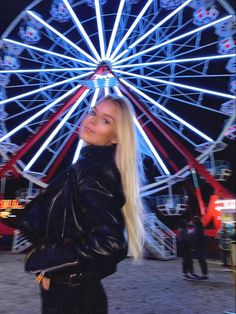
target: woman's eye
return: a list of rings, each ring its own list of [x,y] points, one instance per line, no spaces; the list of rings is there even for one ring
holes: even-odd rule
[[[109,120],[105,119],[102,119],[103,123],[105,124],[109,124],[110,123]]]
[[[90,110],[92,111],[89,111],[89,115],[94,116],[95,115],[95,111],[94,110]]]

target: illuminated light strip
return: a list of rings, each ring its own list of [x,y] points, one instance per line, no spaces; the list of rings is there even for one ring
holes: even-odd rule
[[[24,127],[42,114],[64,99],[77,90],[80,86],[81,85],[78,85],[67,92],[45,107],[19,125],[13,129],[1,138],[0,137],[0,142],[4,142],[3,141],[11,136]]]
[[[224,97],[232,99],[236,99],[236,96],[228,94],[218,92],[210,90],[200,88],[178,83],[168,81],[155,78],[153,78],[137,74],[123,71],[119,70],[115,70],[113,71],[119,73],[134,77],[141,78],[147,80],[149,80],[164,84],[183,88],[195,91],[209,94],[217,96]]]
[[[44,49],[34,46],[33,46],[26,44],[10,39],[4,38],[3,40],[7,42],[8,42],[19,45],[20,46],[33,50],[45,53],[46,54],[50,54],[57,57],[64,58],[69,60],[74,61],[92,66],[94,66],[94,64],[86,61],[80,60],[82,59],[75,58],[58,53],[54,52]]]
[[[232,15],[229,15],[225,17],[202,26],[186,33],[178,36],[174,38],[157,45],[144,50],[130,56],[119,61],[115,62],[112,60],[115,63],[113,64],[118,64],[124,62],[141,55],[156,49],[178,40],[182,38],[186,37],[195,33],[203,30],[209,27],[226,20],[232,18]]]
[[[83,148],[84,141],[80,139],[73,158],[72,164],[76,163],[79,157],[82,146]],[[99,94],[100,88],[96,88],[90,105],[90,108],[94,107],[95,105]]]
[[[54,33],[58,36],[63,40],[73,47],[78,51],[81,53],[96,64],[98,63],[98,61],[92,57],[87,53],[75,44],[65,36],[50,25],[34,13],[35,12],[30,11],[26,11],[26,13],[30,15],[38,21],[48,29]]]
[[[70,117],[77,108],[80,103],[85,97],[89,91],[87,88],[83,93],[71,108],[67,113],[63,119],[61,121],[50,135],[46,141],[42,144],[40,148],[31,160],[26,166],[24,169],[24,171],[28,171],[36,161],[44,150],[49,144],[57,134],[65,123]]]
[[[105,96],[108,96],[109,94],[109,87],[104,87],[104,92]]]
[[[217,55],[200,57],[192,58],[178,59],[162,61],[148,62],[124,65],[111,66],[113,67],[111,68],[121,68],[119,67],[126,68],[130,68],[138,66],[145,66],[158,65],[174,63],[178,63],[191,62],[209,60],[222,59],[227,58],[231,58],[236,56],[236,54],[227,54],[225,55]]]
[[[41,69],[28,69],[10,70],[0,70],[0,74],[7,73],[30,73],[47,72],[68,72],[81,71],[96,70],[96,67],[87,67],[83,68],[61,68]]]
[[[113,89],[114,89],[118,96],[123,97],[123,95],[118,87],[119,86],[114,86]]]
[[[134,122],[139,131],[143,137],[145,141],[149,147],[153,154],[157,160],[157,161],[163,170],[166,175],[170,175],[170,173],[169,171],[165,165],[161,158],[157,152],[149,139],[144,131],[140,125],[138,121],[134,116],[133,118]]]
[[[183,3],[183,4],[176,8],[176,9],[163,19],[157,24],[153,27],[146,33],[138,39],[125,50],[115,58],[112,61],[114,62],[119,59],[131,49],[144,39],[150,35],[152,33],[158,28],[171,18],[181,10],[193,0],[187,0],[187,1]]]
[[[149,101],[156,106],[181,123],[203,138],[208,141],[211,142],[214,140],[212,139],[196,128],[169,110],[157,102],[147,95],[142,92],[131,84],[126,81],[127,80],[121,79],[120,80],[121,82],[143,97],[144,98]]]
[[[157,152],[149,139],[139,123],[136,117],[134,115],[133,119],[136,126],[144,139],[146,143],[149,147],[157,161],[163,170],[166,175],[170,175],[170,173],[166,166],[165,165],[161,158]],[[123,96],[123,95],[120,90],[118,86],[115,86],[114,89],[118,95],[119,96]]]
[[[128,31],[123,38],[110,57],[109,60],[112,60],[120,49],[131,33],[139,22],[142,17],[150,5],[153,1],[154,0],[148,0],[144,7],[139,14],[132,25],[131,26]]]
[[[98,31],[99,40],[101,56],[102,60],[105,60],[105,46],[103,30],[101,16],[101,14],[99,0],[95,0],[95,5],[96,15]]]
[[[32,95],[39,92],[47,90],[51,88],[53,88],[60,85],[74,81],[82,77],[87,76],[91,74],[93,74],[93,72],[89,72],[82,75],[79,75],[72,78],[61,81],[38,89],[15,96],[11,98],[6,99],[2,101],[0,101],[0,105],[13,101],[19,99]]]
[[[125,1],[126,0],[121,0],[119,6],[118,11],[116,17],[116,18],[112,32],[109,43],[106,55],[106,59],[109,59],[112,47],[113,47],[113,45],[117,30],[120,20],[120,19],[122,12]]]
[[[63,0],[63,1],[66,6],[68,10],[71,15],[71,16],[79,30],[82,34],[84,38],[94,55],[97,59],[99,61],[101,61],[101,59],[96,49],[90,39],[82,25],[75,13],[68,1],[69,0]]]

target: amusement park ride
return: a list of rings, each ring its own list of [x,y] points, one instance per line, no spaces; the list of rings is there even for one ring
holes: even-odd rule
[[[78,129],[84,113],[101,97],[110,93],[125,96],[133,103],[136,113],[134,118],[141,146],[155,161],[155,174],[152,181],[143,186],[142,193],[144,197],[152,195],[156,198],[156,208],[165,216],[180,216],[188,210],[188,196],[173,193],[174,185],[180,185],[191,176],[199,206],[199,212],[206,227],[213,220],[215,232],[220,226],[219,213],[215,209],[215,200],[234,199],[234,195],[222,184],[232,173],[229,162],[215,159],[217,153],[224,150],[229,142],[234,140],[236,135],[235,112],[236,69],[235,50],[235,13],[229,2],[224,0],[122,0],[118,1],[100,0],[35,0],[30,3],[12,22],[3,33],[0,42],[0,155],[1,198],[3,205],[9,181],[19,178],[24,178],[24,189],[17,189],[15,196],[23,205],[36,196],[61,169],[77,161],[82,144],[78,137]],[[208,206],[204,203],[200,187],[202,178],[214,188]]]

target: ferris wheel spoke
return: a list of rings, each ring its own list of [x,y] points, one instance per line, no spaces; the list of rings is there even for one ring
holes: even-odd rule
[[[210,142],[214,140],[210,138],[210,137],[205,134],[190,124],[183,119],[178,116],[160,104],[158,103],[150,97],[128,82],[126,81],[128,80],[120,79],[121,82],[130,88],[145,99],[152,103],[153,104],[178,121],[200,136],[201,137]]]
[[[168,169],[158,153],[155,148],[151,142],[143,129],[138,121],[138,120],[134,115],[133,119],[136,126],[140,134],[151,151],[154,157],[155,157],[158,164],[158,167],[161,174],[170,175],[170,173]],[[114,88],[116,92],[119,96],[123,96],[123,95],[118,86],[115,86]]]
[[[47,139],[41,146],[40,148],[34,156],[26,166],[25,165],[24,171],[28,171],[36,161],[42,153],[52,140],[57,134],[60,130],[61,128],[70,117],[75,110],[76,110],[80,103],[82,101],[89,91],[88,89],[84,89],[83,93],[82,94],[79,98],[66,114],[59,124],[57,126],[50,135]]]
[[[116,17],[114,25],[112,31],[110,39],[107,50],[106,55],[106,59],[109,60],[112,48],[113,48],[114,41],[116,36],[118,27],[120,20],[122,12],[125,2],[125,0],[120,0],[120,1]]]
[[[94,0],[95,5],[96,17],[98,32],[99,41],[101,57],[102,60],[105,60],[105,40],[103,27],[102,23],[101,10],[99,0]]]
[[[47,111],[54,106],[67,97],[73,93],[78,89],[80,88],[80,85],[77,86],[71,89],[66,93],[62,95],[62,96],[55,100],[44,108],[40,110],[22,123],[0,138],[0,142],[2,142],[20,130],[33,121],[45,112]]]
[[[111,55],[109,59],[110,60],[112,61],[115,56],[121,48],[130,35],[133,31],[148,8],[153,1],[154,0],[148,0],[143,8],[127,32],[118,45],[114,51]],[[99,0],[95,0],[97,1]]]
[[[209,106],[205,105],[201,105],[196,98],[191,97],[196,95],[196,93],[184,93],[176,87],[174,87],[175,89],[171,94],[165,93],[164,99],[165,101],[169,100],[173,100],[178,102],[183,103],[190,105],[194,107],[197,107],[204,110],[214,112],[223,115],[227,115],[227,114],[221,111],[214,108],[210,108]],[[158,100],[158,102],[163,101],[163,89],[158,88],[155,86],[149,81],[147,81],[143,79],[143,83],[147,84],[148,85],[141,84],[144,86],[143,88],[139,87],[139,89],[145,92],[147,92],[154,97],[158,95],[160,96]],[[136,83],[135,85],[140,87],[140,83]],[[175,90],[176,92],[174,95]]]
[[[214,21],[208,24],[202,26],[191,31],[185,33],[176,37],[149,48],[141,51],[130,56],[114,63],[116,65],[127,61],[131,59],[133,59],[139,56],[167,45],[174,42],[178,40],[194,34],[217,24],[232,18],[232,15],[229,15]]]
[[[3,74],[7,73],[11,74],[18,73],[34,73],[51,72],[72,72],[85,71],[89,71],[94,70],[97,68],[95,67],[81,67],[77,68],[51,68],[45,69],[47,68],[41,69],[27,69],[9,70],[0,70],[0,75],[1,73]]]
[[[61,58],[67,59],[73,61],[79,62],[80,63],[89,65],[93,67],[94,65],[94,63],[89,62],[76,58],[65,55],[48,50],[40,48],[40,47],[33,46],[28,44],[25,44],[21,42],[6,38],[2,39],[7,42],[21,46],[25,48],[26,48],[37,51],[41,52],[47,55],[52,55]]]
[[[117,56],[110,61],[115,62],[117,61],[132,49],[135,47],[142,41],[154,32],[161,26],[176,14],[192,1],[193,0],[187,0],[176,9],[158,23],[143,35],[133,43],[130,46]]]
[[[134,122],[141,135],[144,139],[146,143],[150,149],[152,153],[156,159],[158,163],[158,165],[162,168],[160,169],[159,167],[161,174],[170,175],[170,173],[165,164],[158,153],[154,147],[146,134],[136,118],[134,116]]]
[[[27,13],[43,25],[49,30],[54,33],[59,37],[65,42],[69,44],[71,46],[96,64],[98,63],[98,61],[92,57],[82,49],[75,44],[65,36],[50,25],[38,16],[38,15],[31,11],[27,11]]]
[[[173,60],[166,58],[166,60],[162,61],[147,62],[141,63],[128,64],[120,65],[113,65],[112,68],[117,69],[124,68],[128,68],[141,67],[139,68],[156,65],[179,63],[193,62],[197,62],[202,61],[208,60],[208,61],[235,57],[235,54],[226,54],[224,55],[217,55],[207,56],[192,58],[175,59]]]
[[[152,81],[173,86],[180,87],[185,89],[189,89],[198,92],[205,93],[213,95],[227,98],[232,99],[236,99],[236,96],[219,92],[214,91],[210,90],[187,85],[173,82],[159,79],[154,78],[141,75],[128,72],[126,72],[119,70],[114,70],[114,72],[141,78]]]
[[[70,82],[76,81],[78,79],[82,77],[87,76],[93,73],[94,72],[90,72],[88,73],[82,75],[82,76],[80,75],[73,77],[69,79],[64,80],[53,84],[48,85],[38,89],[36,89],[32,91],[25,93],[9,98],[2,101],[0,101],[0,105],[8,103],[18,99],[20,99],[34,94],[40,92],[56,87],[67,83]]]
[[[64,3],[72,18],[75,23],[75,24],[79,31],[82,35],[89,48],[90,48],[93,53],[95,57],[98,61],[101,61],[101,59],[96,49],[93,44],[84,28],[81,23],[71,6],[68,0],[63,0]]]
[[[78,142],[77,148],[76,148],[72,162],[72,164],[76,163],[79,157],[81,149],[84,143],[84,141],[80,139]],[[97,99],[99,95],[99,93],[101,89],[99,88],[95,88],[95,89],[89,108],[90,108],[94,107],[96,103]],[[82,121],[82,116],[81,119]]]
[[[50,179],[52,174],[51,175],[51,171],[55,171],[55,166],[54,164],[59,157],[60,156],[61,157],[65,155],[68,149],[76,139],[76,138],[78,135],[78,124],[79,126],[80,121],[78,121],[71,130],[69,133],[68,131],[65,138],[51,158],[46,166],[43,170],[44,173],[47,173],[47,183]],[[49,169],[53,167],[54,169]]]

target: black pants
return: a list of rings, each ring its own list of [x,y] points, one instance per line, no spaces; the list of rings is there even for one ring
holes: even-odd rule
[[[186,251],[182,253],[182,268],[183,274],[192,273],[194,273],[193,265],[193,261],[191,252],[190,250],[186,250]]]
[[[202,250],[197,250],[196,253],[196,257],[198,260],[201,271],[204,276],[206,276],[208,273],[208,268],[206,252],[203,248]]]
[[[57,282],[52,282],[49,290],[45,291],[46,290],[41,289],[42,304],[42,314],[53,314],[51,313],[60,314],[108,314],[107,303],[107,298],[101,282],[97,281],[95,282],[81,285],[77,286],[71,286],[55,283]]]

